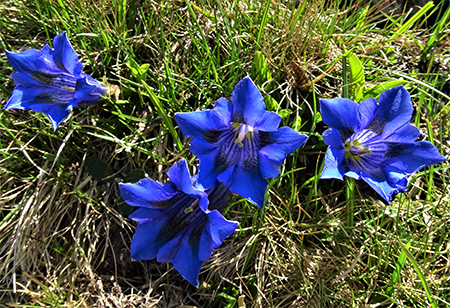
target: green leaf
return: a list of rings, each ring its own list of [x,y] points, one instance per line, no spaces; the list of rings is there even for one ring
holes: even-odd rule
[[[106,162],[105,161],[98,158],[92,157],[87,157],[84,166],[91,176],[95,179],[99,181],[103,181],[109,183],[115,182],[115,178],[111,177],[114,173],[114,172],[111,166]]]
[[[314,117],[314,123],[318,123],[322,121],[321,113],[320,112],[316,112],[315,116]]]
[[[128,217],[135,209],[135,207],[133,207],[127,204],[122,198],[123,197],[119,197],[116,202],[117,202],[117,206],[119,210],[122,214],[124,216]]]
[[[386,82],[383,83],[366,90],[364,93],[362,100],[364,100],[372,97],[378,99],[379,95],[386,90],[397,86],[404,85],[408,83],[408,81],[404,80],[394,80]]]
[[[266,96],[264,99],[264,102],[267,110],[270,111],[275,111],[278,107],[278,102],[270,96]]]
[[[365,85],[364,69],[362,64],[356,55],[348,51],[347,57],[350,69],[350,82],[352,85],[351,90],[352,88],[352,95],[357,102],[361,101],[363,97],[364,83]]]
[[[145,64],[139,65],[133,58],[129,57],[126,61],[127,66],[130,70],[132,74],[139,83],[142,80],[146,81],[147,74],[150,66],[149,64]]]
[[[146,80],[147,75],[150,65],[151,64],[142,64],[139,69],[140,78],[143,80]]]
[[[267,62],[264,56],[261,52],[257,51],[256,51],[254,56],[250,75],[257,85],[261,86],[272,79],[272,76],[269,69]],[[272,82],[268,83],[264,88],[265,91],[269,91],[273,90],[274,86]]]
[[[291,125],[291,129],[292,128],[297,131],[301,131],[300,130],[302,127],[302,122],[301,117],[298,116],[297,115]]]
[[[140,179],[145,178],[145,174],[144,170],[140,169],[135,169],[131,171],[125,176],[124,181],[126,183],[135,183],[139,181]]]
[[[280,109],[278,112],[278,113],[281,117],[285,117],[291,114],[292,114],[293,111],[290,109]]]

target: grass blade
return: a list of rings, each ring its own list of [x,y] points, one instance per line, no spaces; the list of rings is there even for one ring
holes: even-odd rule
[[[169,117],[166,111],[162,105],[160,101],[156,95],[147,84],[145,81],[141,81],[146,91],[157,110],[159,114],[163,117],[163,121],[173,138],[179,151],[182,152],[184,149],[183,145],[173,125],[172,121]]]
[[[401,241],[400,240],[398,241],[401,247],[403,252],[405,253],[407,258],[408,258],[419,277],[425,290],[427,297],[430,303],[432,308],[437,308],[437,306],[434,300],[428,285],[425,278],[420,269],[417,263],[414,258],[409,251]]]

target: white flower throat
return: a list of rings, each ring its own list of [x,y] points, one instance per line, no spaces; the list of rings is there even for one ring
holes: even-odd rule
[[[249,138],[249,139],[253,137],[254,128],[253,127],[246,124],[238,123],[233,123],[232,125],[236,130],[236,138],[234,142],[236,145],[237,143],[239,147],[243,147],[243,143],[242,143],[245,137]]]

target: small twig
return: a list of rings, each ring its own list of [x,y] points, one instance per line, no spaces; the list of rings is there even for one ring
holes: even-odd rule
[[[355,268],[357,263],[363,254],[364,252],[365,247],[363,246],[361,246],[360,251],[358,255],[352,263],[350,267],[340,275],[331,281],[331,284],[335,284],[336,282],[350,273]]]

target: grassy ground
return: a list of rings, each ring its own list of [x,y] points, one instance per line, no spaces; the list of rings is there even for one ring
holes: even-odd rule
[[[25,111],[0,111],[0,306],[35,307],[192,307],[450,307],[450,221],[449,175],[446,163],[425,169],[411,177],[410,190],[386,206],[363,184],[347,199],[344,182],[319,179],[325,148],[320,135],[326,128],[317,112],[319,98],[341,97],[344,90],[354,99],[378,94],[376,86],[391,81],[403,83],[411,92],[415,109],[413,121],[423,131],[423,139],[433,142],[444,156],[449,157],[449,70],[448,11],[440,4],[427,6],[416,15],[388,16],[378,7],[337,6],[334,1],[220,1],[32,0],[0,0],[0,49],[19,51],[29,48],[40,48],[58,33],[65,31],[84,64],[84,72],[118,86],[118,95],[88,108],[75,110],[71,118],[53,132],[46,115]],[[190,142],[180,134],[173,119],[174,112],[213,107],[212,102],[222,96],[230,96],[234,85],[248,74],[260,85],[269,106],[284,116],[283,123],[311,136],[308,142],[287,159],[281,175],[270,182],[267,205],[261,210],[235,195],[224,215],[241,223],[239,229],[218,248],[201,270],[199,289],[194,288],[169,266],[155,261],[132,262],[128,253],[134,225],[127,217],[131,209],[120,200],[117,182],[133,182],[144,176],[166,181],[165,172],[175,160],[185,157],[196,167],[198,162],[187,150]],[[6,56],[0,55],[0,105],[4,106],[14,86]],[[301,85],[291,67],[294,60],[314,83],[313,91]],[[433,12],[439,16],[434,24],[425,19]]]

